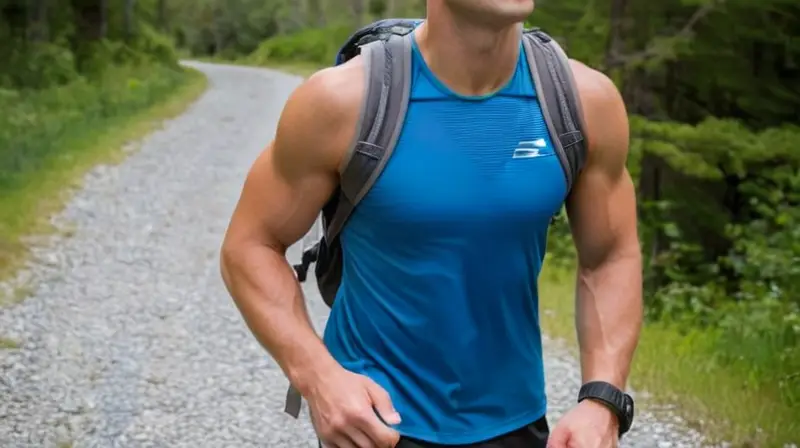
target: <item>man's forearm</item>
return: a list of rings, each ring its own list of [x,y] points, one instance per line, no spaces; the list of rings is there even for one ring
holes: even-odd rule
[[[637,249],[628,251],[628,255],[612,257],[592,268],[580,267],[578,272],[576,306],[576,325],[580,349],[583,381],[605,381],[624,389],[633,355],[638,342],[642,321],[642,273],[641,257]]]
[[[317,375],[337,364],[311,325],[302,292],[291,267],[282,255],[266,247],[260,247],[223,251],[221,263],[222,276],[229,291],[249,328],[260,343],[270,352],[294,386],[305,395],[307,389]]]

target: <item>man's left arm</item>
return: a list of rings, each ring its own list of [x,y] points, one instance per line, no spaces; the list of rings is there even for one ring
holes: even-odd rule
[[[626,167],[629,142],[628,119],[622,98],[614,85],[606,76],[579,63],[572,63],[584,116],[584,131],[589,146],[586,162],[567,200],[567,212],[578,255],[578,266],[575,322],[578,336],[583,384],[599,380],[624,390],[642,324],[642,269],[640,248],[637,233],[635,189]],[[599,396],[582,401],[558,422],[548,441],[548,448],[613,448],[617,446],[620,427],[619,407],[613,408]]]
[[[573,65],[584,115],[588,152],[586,163],[567,201],[567,212],[578,255],[576,310],[575,322],[579,341],[583,382],[604,381],[624,390],[642,324],[642,268],[640,247],[637,232],[635,188],[626,167],[629,144],[629,125],[624,103],[615,85],[603,74],[578,64]]]

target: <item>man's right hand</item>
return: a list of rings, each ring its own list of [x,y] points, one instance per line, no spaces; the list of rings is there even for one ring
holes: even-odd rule
[[[388,425],[400,424],[400,416],[394,408],[387,392],[380,386],[368,377],[350,372],[340,367],[328,373],[310,389],[307,397],[314,427],[321,441],[323,448],[394,448],[399,442],[399,433]]]

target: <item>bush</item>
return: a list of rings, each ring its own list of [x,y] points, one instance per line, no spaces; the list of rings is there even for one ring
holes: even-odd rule
[[[82,55],[79,59],[79,69],[81,73],[90,77],[102,76],[109,67],[120,65],[143,65],[147,66],[155,64],[178,68],[178,62],[177,51],[169,38],[157,32],[149,26],[141,25],[137,34],[129,43],[115,40],[103,40],[93,43],[84,45],[81,50]]]
[[[32,43],[24,44],[19,41],[9,46],[4,54],[0,54],[7,62],[0,71],[0,88],[10,88],[14,87],[29,88],[40,88],[67,83],[75,80],[79,77],[73,53],[62,43]]]
[[[319,29],[308,29],[295,34],[283,35],[266,40],[247,58],[248,62],[260,65],[265,65],[271,62],[305,62],[323,65],[332,65],[340,48],[353,32],[352,26],[339,26]]]
[[[41,90],[0,90],[0,192],[7,192],[24,186],[31,174],[45,167],[56,157],[69,157],[70,152],[79,151],[81,147],[73,144],[118,119],[132,115],[162,100],[178,87],[185,79],[185,73],[180,69],[159,65],[150,64],[134,66],[110,66],[90,81],[83,76],[68,84]]]
[[[137,29],[137,33],[129,43],[118,40],[107,39],[93,42],[82,42],[78,45],[71,43],[67,37],[61,36],[57,37],[51,42],[27,42],[18,38],[9,37],[10,43],[0,48],[0,58],[8,62],[0,70],[0,88],[15,89],[42,89],[70,83],[77,80],[82,75],[91,77],[101,75],[111,65],[121,65],[159,64],[177,67],[178,57],[173,42],[167,37],[146,24],[141,24]]]
[[[167,36],[158,32],[152,27],[146,24],[141,24],[138,28],[138,32],[130,46],[133,51],[139,55],[138,61],[154,62],[175,67],[178,61],[178,55],[173,41]],[[117,62],[125,62],[123,59]]]

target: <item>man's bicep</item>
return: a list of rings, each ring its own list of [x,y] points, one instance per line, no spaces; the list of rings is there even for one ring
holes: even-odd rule
[[[582,107],[585,114],[586,130],[589,144],[587,162],[570,195],[567,205],[569,219],[581,266],[592,267],[599,265],[609,257],[620,255],[624,252],[638,250],[638,239],[636,233],[636,209],[635,190],[631,177],[626,168],[629,145],[629,125],[624,103],[616,88],[606,76],[587,68],[581,70],[584,83],[580,92]]]
[[[248,173],[240,198],[233,215],[229,229],[229,239],[269,245],[282,250],[300,239],[312,226],[324,204],[328,200],[336,186],[336,178],[332,173],[310,161],[295,157],[285,160],[281,152],[298,150],[302,148],[285,148],[273,143],[260,155]]]
[[[343,143],[351,136],[341,130],[348,128],[348,105],[341,102],[332,92],[330,84],[324,77],[313,77],[293,92],[282,113],[277,129],[275,139],[253,164],[247,176],[239,202],[233,215],[226,240],[233,245],[254,243],[272,246],[279,250],[283,250],[301,238],[311,228],[321,209],[333,193],[338,183],[338,165]]]
[[[610,257],[617,255],[631,247],[636,240],[636,208],[634,187],[629,173],[625,170],[615,177],[611,177],[599,170],[588,169],[581,175],[581,179],[576,185],[567,204],[568,217],[578,255],[579,262],[582,267],[590,268],[598,266]]]

